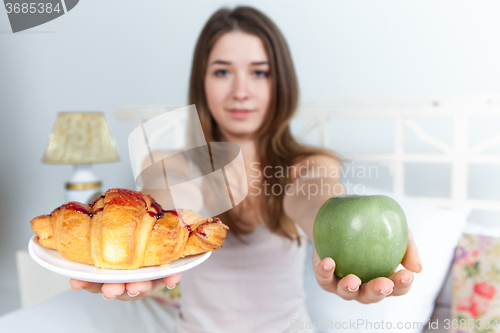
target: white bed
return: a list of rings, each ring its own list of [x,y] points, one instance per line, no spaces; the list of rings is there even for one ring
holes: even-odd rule
[[[443,207],[460,212],[455,215],[446,213],[452,218],[465,218],[469,210],[500,213],[500,201],[468,197],[468,174],[471,164],[500,165],[500,156],[497,152],[487,153],[500,144],[500,130],[486,138],[471,145],[469,139],[470,125],[476,117],[500,118],[500,96],[472,96],[465,97],[414,99],[317,101],[302,102],[298,113],[293,121],[292,128],[302,142],[330,148],[340,153],[346,164],[376,166],[384,175],[377,174],[377,179],[365,179],[361,182],[370,191],[376,191],[375,186],[391,192],[409,205],[420,200],[429,206]],[[56,294],[69,289],[68,281],[38,267],[27,255],[26,251],[18,251],[18,258],[22,307],[32,306]],[[429,196],[417,195],[423,191],[408,190],[408,185],[418,178],[418,164],[428,167],[432,164],[449,167],[443,171],[449,174],[449,189],[444,191],[450,196]],[[437,305],[427,314],[442,320],[450,316],[450,274],[447,273],[451,260],[449,253],[443,257],[449,262],[440,268],[443,273],[438,276],[439,284],[427,303]],[[133,122],[135,127],[140,126],[149,119],[184,105],[145,105],[141,106],[125,106],[117,108],[116,117],[120,120]],[[477,219],[468,223],[457,223],[458,230],[452,238],[455,243],[461,232],[487,232],[496,233],[498,229],[490,222]],[[184,117],[178,117],[171,127],[162,129],[162,135],[172,135],[172,148],[182,147]],[[435,119],[441,124],[450,123],[446,126],[449,140],[440,135],[435,135],[436,131],[428,131],[423,125],[430,120]],[[416,151],[408,152],[408,141],[418,142]],[[369,134],[374,128],[383,131],[375,136]],[[345,143],[346,133],[355,135]],[[364,151],[362,146],[376,149]],[[449,244],[447,251],[451,251],[454,244]],[[425,331],[441,332],[445,329]],[[318,293],[311,288],[311,295]],[[306,283],[312,283],[310,276]],[[453,224],[446,224],[448,229]]]

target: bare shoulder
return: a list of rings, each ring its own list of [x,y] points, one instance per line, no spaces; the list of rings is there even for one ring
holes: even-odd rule
[[[291,177],[292,181],[298,178],[323,178],[327,177],[332,178],[339,178],[341,165],[341,159],[333,155],[319,154],[314,154],[295,162],[295,163],[292,167]]]

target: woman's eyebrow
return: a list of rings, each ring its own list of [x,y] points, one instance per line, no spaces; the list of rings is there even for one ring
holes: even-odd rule
[[[260,61],[256,62],[252,62],[251,64],[256,66],[259,65],[267,65],[270,63],[267,61]]]
[[[230,61],[220,60],[216,60],[211,63],[210,62],[210,66],[218,64],[225,65],[231,65],[231,63]],[[263,65],[267,65],[270,63],[267,61],[255,61],[257,62],[253,62],[250,64],[254,66]]]
[[[213,61],[210,65],[210,66],[212,65],[219,64],[226,65],[230,65],[231,63],[232,62],[221,60],[217,60]]]

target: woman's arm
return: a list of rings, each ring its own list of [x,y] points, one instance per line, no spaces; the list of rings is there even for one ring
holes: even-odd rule
[[[346,193],[344,188],[339,181],[340,170],[341,164],[334,158],[322,155],[315,155],[294,165],[292,169],[292,183],[285,192],[284,205],[285,213],[301,227],[313,243],[313,231],[314,221],[317,213],[325,201],[332,197]]]
[[[141,176],[142,180],[142,193],[151,195],[165,210],[174,209],[172,196],[168,186],[168,182],[166,178],[167,171],[168,171],[169,177],[175,177],[176,173],[182,179],[187,179],[189,174],[189,166],[187,161],[181,155],[177,155],[176,162],[175,164],[169,164],[169,168],[168,170],[164,170],[165,165],[158,162],[156,167],[151,166],[151,160],[160,161],[182,151],[153,151],[150,158],[149,156],[143,163]]]
[[[285,213],[304,230],[310,241],[314,244],[313,233],[314,222],[316,215],[323,203],[331,197],[347,193],[339,181],[341,163],[332,157],[321,155],[314,155],[301,162],[294,165],[293,171],[292,184],[287,187],[283,203]],[[422,268],[411,232],[409,230],[408,248],[402,263],[406,269],[392,274],[389,278],[381,277],[362,284],[360,279],[352,274],[340,279],[334,275],[335,263],[332,258],[325,258],[321,261],[314,248],[313,263],[318,283],[324,290],[334,293],[347,300],[354,299],[365,304],[378,302],[390,295],[394,296],[403,295],[409,291],[413,277],[413,272],[420,272]]]

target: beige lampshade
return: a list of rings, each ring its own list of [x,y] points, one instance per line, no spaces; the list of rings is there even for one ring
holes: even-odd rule
[[[94,163],[118,161],[119,159],[116,142],[111,133],[110,129],[106,120],[101,112],[61,112],[58,116],[54,129],[50,136],[43,160],[44,163],[67,164],[75,164]]]

